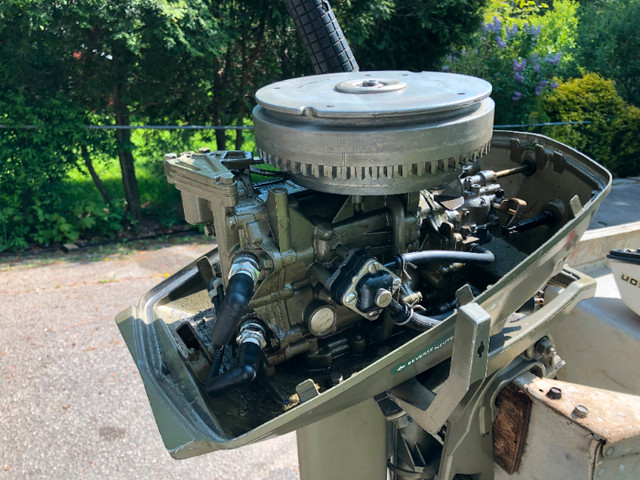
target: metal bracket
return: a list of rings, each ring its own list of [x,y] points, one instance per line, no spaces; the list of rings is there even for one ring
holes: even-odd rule
[[[488,313],[476,303],[470,303],[459,308],[457,316],[454,337],[454,343],[449,377],[425,410],[417,406],[426,403],[417,397],[424,396],[414,390],[412,394],[407,397],[399,391],[393,391],[389,392],[392,399],[425,430],[435,436],[446,422],[467,393],[471,385],[486,377],[491,319]],[[427,398],[432,396],[431,392],[423,387],[423,393]],[[406,397],[401,399],[397,394]]]

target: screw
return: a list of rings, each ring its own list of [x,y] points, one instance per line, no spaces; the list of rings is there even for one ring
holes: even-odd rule
[[[611,456],[613,455],[615,450],[614,447],[609,447],[605,452],[605,456]]]
[[[370,274],[374,274],[378,271],[378,267],[376,263],[374,262],[370,262],[367,268],[367,269]]]
[[[562,395],[562,392],[560,388],[556,387],[551,387],[547,393],[546,396],[551,399],[554,400],[560,399]]]
[[[402,282],[400,278],[396,277],[393,280],[393,287],[395,288],[399,288],[401,286]]]
[[[350,305],[356,303],[357,299],[357,295],[355,293],[351,292],[350,292],[343,297],[343,303],[346,305]]]
[[[378,80],[374,79],[365,79],[367,80],[363,80],[362,85],[364,87],[374,87],[379,85],[379,84]]]
[[[571,414],[578,418],[583,418],[587,417],[588,413],[589,413],[588,408],[583,405],[577,405]]]

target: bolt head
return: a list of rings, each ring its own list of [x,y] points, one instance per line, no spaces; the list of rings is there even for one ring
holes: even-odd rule
[[[400,278],[396,277],[393,280],[393,287],[397,289],[398,288],[401,286],[402,282]]]
[[[346,305],[352,305],[356,303],[357,301],[357,296],[354,292],[350,292],[343,297],[343,303]]]
[[[583,405],[577,405],[574,409],[572,413],[572,415],[578,418],[583,418],[587,417],[589,412],[587,407]]]
[[[560,388],[556,387],[551,387],[547,393],[546,396],[551,399],[556,400],[561,398],[562,394],[562,392]]]
[[[367,269],[370,274],[375,274],[378,270],[378,265],[374,262],[370,262],[367,268]]]

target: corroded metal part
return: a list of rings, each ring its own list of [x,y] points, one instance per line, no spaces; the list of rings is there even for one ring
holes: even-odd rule
[[[256,94],[257,106],[253,113],[257,149],[265,161],[291,174],[294,181],[302,186],[329,193],[366,195],[399,194],[443,185],[460,175],[463,166],[473,163],[488,151],[493,126],[494,104],[490,97],[491,85],[483,80],[467,76],[434,72],[391,71],[387,72],[358,72],[331,74],[286,80],[262,88]]]

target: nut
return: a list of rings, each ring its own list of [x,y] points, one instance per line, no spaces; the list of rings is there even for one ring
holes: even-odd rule
[[[562,395],[562,392],[560,388],[556,387],[551,387],[547,393],[546,396],[551,399],[554,400],[560,399]]]
[[[578,418],[586,418],[589,412],[588,408],[583,405],[577,405],[574,409],[572,413],[572,415]]]

